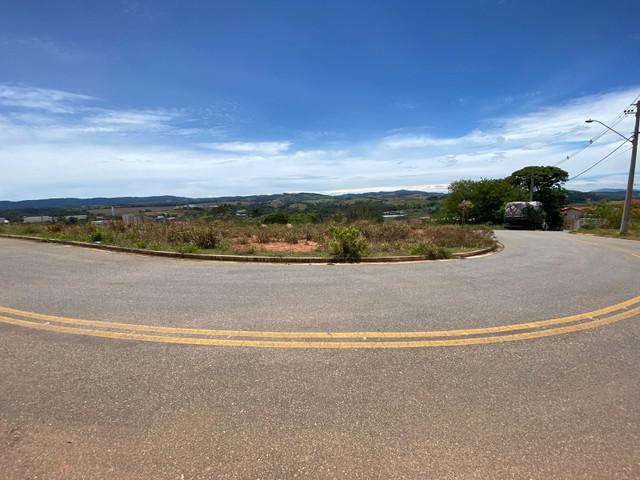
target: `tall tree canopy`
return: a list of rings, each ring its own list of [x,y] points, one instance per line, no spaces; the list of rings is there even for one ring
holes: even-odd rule
[[[468,221],[476,223],[502,223],[505,203],[513,201],[522,201],[527,199],[527,192],[522,188],[506,179],[483,179],[478,181],[468,180],[462,180],[454,182],[449,186],[449,193],[444,201],[440,211],[440,217],[446,221],[462,221],[463,215]],[[465,205],[463,213],[461,205]]]
[[[546,217],[546,221],[551,228],[558,228],[562,226],[562,221],[561,208],[566,205],[567,197],[567,191],[563,188],[563,184],[568,180],[568,172],[560,168],[552,166],[529,166],[512,173],[512,174],[507,180],[513,185],[528,191],[533,183],[533,200],[542,202]]]

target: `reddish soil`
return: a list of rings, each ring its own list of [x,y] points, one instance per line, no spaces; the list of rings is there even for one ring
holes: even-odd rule
[[[285,242],[273,242],[261,243],[252,241],[244,245],[235,245],[235,250],[239,252],[244,250],[249,251],[253,249],[256,251],[283,252],[288,253],[298,253],[313,252],[319,249],[319,244],[312,241],[300,241],[296,244],[293,244]]]

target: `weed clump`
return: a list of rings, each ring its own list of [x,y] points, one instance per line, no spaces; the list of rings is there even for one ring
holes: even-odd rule
[[[93,231],[89,236],[89,240],[95,243],[104,241],[103,240],[103,235],[101,231]]]
[[[412,255],[421,256],[425,257],[429,259],[440,259],[449,257],[447,250],[443,247],[437,246],[432,243],[433,242],[426,241],[419,241],[411,247],[410,251]]]
[[[342,227],[336,226],[331,229],[332,239],[330,243],[330,253],[335,259],[345,261],[356,262],[360,260],[362,256],[366,254],[367,250],[367,243],[358,229],[353,226],[348,226]]]

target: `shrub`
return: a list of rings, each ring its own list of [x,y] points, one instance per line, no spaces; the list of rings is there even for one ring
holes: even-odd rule
[[[177,252],[182,253],[197,253],[198,251],[198,247],[192,244],[180,244],[182,245],[177,245],[175,248]]]
[[[270,214],[269,214],[264,218],[263,222],[266,224],[285,224],[289,223],[288,215],[283,212],[275,212]]]
[[[410,251],[412,255],[424,256],[430,259],[439,259],[448,257],[448,253],[443,247],[439,247],[430,242],[426,241],[419,241],[411,247]]]
[[[358,229],[352,226],[340,227],[336,226],[331,229],[332,240],[329,247],[332,256],[337,259],[349,261],[357,261],[367,252],[367,243]]]
[[[407,239],[412,233],[412,228],[407,222],[401,221],[388,221],[390,222],[379,223],[361,222],[359,225],[365,238],[370,241],[375,242],[390,242]]]
[[[491,230],[483,230],[485,229],[474,230],[453,225],[443,225],[439,226],[433,226],[425,229],[422,236],[424,240],[432,243],[437,246],[451,248],[455,248],[459,247],[466,248],[481,248],[493,246],[495,243],[495,239]]]
[[[298,242],[298,237],[296,233],[292,230],[289,230],[284,233],[284,241],[290,244],[297,244]]]
[[[271,234],[269,230],[265,227],[266,228],[260,228],[256,233],[256,239],[258,243],[269,243],[271,240]]]
[[[392,250],[392,246],[390,243],[386,242],[383,242],[378,245],[378,250],[385,253],[389,252]]]
[[[95,231],[90,234],[89,238],[91,242],[102,242],[103,240],[103,235],[101,231]]]
[[[593,209],[594,216],[600,220],[600,226],[604,228],[618,228],[621,222],[623,213],[623,208],[620,206],[610,204],[604,201],[597,204]]]
[[[194,228],[191,233],[191,243],[197,247],[203,249],[215,249],[218,245],[220,243],[221,237],[217,231],[210,227],[202,227],[198,228]]]
[[[41,233],[39,229],[34,226],[30,225],[18,228],[18,232],[16,233],[23,235],[31,235],[39,233]]]

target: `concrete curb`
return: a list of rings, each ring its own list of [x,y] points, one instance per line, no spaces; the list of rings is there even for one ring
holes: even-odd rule
[[[569,231],[568,234],[573,235],[578,235],[594,237],[601,238],[610,238],[616,240],[625,240],[637,242],[640,241],[640,238],[636,238],[623,236],[603,235],[591,233],[587,233],[574,231]]]
[[[252,263],[280,263],[286,264],[297,263],[301,264],[362,263],[394,263],[424,261],[435,261],[425,256],[412,256],[362,257],[359,262],[348,262],[335,259],[331,257],[282,257],[235,255],[223,255],[188,253],[184,253],[169,251],[161,251],[101,244],[68,240],[52,239],[42,237],[22,235],[0,234],[0,238],[7,238],[68,245],[103,250],[152,256],[213,261]],[[498,242],[494,246],[468,252],[453,253],[449,258],[456,259],[462,259],[502,250],[503,245]]]

